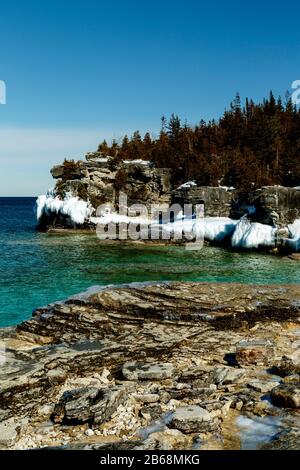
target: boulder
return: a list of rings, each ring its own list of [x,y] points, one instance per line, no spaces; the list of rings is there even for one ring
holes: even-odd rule
[[[226,385],[238,382],[241,377],[245,374],[245,370],[241,368],[235,368],[229,367],[223,366],[225,367],[216,367],[212,372],[211,379],[213,383],[220,386],[222,385]]]
[[[216,426],[209,412],[200,406],[193,405],[177,408],[171,420],[170,426],[179,430],[185,433],[190,433],[206,431],[211,430]]]
[[[281,377],[285,377],[291,375],[295,375],[300,374],[300,351],[296,351],[290,355],[283,356],[279,365],[277,366],[276,367],[276,371]]]
[[[123,365],[122,372],[125,379],[134,381],[143,380],[161,380],[170,378],[174,375],[175,369],[172,363],[167,363],[155,363],[157,364],[132,361],[133,362],[128,362]]]
[[[135,400],[139,402],[148,404],[152,403],[156,403],[160,399],[160,395],[158,394],[154,394],[151,393],[147,394],[134,394],[134,396]]]
[[[233,201],[236,197],[236,191],[223,187],[200,186],[198,187],[190,186],[192,187],[186,187],[178,188],[172,192],[172,203],[182,204],[193,204],[191,205],[201,204],[205,204],[205,213],[206,217],[229,217],[231,214]]]
[[[275,406],[287,408],[293,408],[297,409],[300,408],[300,380],[299,382],[289,383],[283,383],[276,387],[271,390],[271,398],[272,402]]]
[[[55,406],[52,418],[55,423],[82,423],[87,422],[102,423],[110,419],[111,415],[117,410],[118,406],[127,400],[129,388],[121,385],[103,389],[95,387],[84,387],[64,392],[58,403]]]
[[[125,403],[128,398],[129,393],[133,391],[133,387],[130,385],[117,385],[107,389],[104,393],[103,399],[96,404],[93,408],[94,416],[94,424],[101,424],[109,420],[114,412],[118,409],[119,406]]]
[[[177,450],[190,449],[192,445],[191,437],[175,429],[165,429],[165,430],[157,432],[152,433],[142,444],[137,447],[138,450],[158,450]]]
[[[267,340],[259,339],[258,340],[242,341],[236,346],[236,360],[239,365],[249,365],[256,364],[267,365],[274,356],[274,348],[273,343]]]
[[[13,445],[15,443],[17,436],[17,426],[13,418],[8,419],[8,420],[0,422],[0,446],[6,448],[4,447],[9,447]]]
[[[256,379],[251,381],[247,384],[248,388],[252,389],[257,392],[264,393],[269,393],[274,387],[274,381],[268,381],[258,380]]]
[[[256,211],[254,215],[257,220],[263,223],[272,224],[272,223],[282,227],[294,222],[294,220],[300,217],[300,192],[294,188],[279,186],[264,186],[261,188],[256,190],[252,193],[249,194],[249,200],[250,204],[255,205]]]
[[[96,403],[104,397],[104,393],[101,389],[94,387],[83,387],[64,392],[59,401],[55,406],[54,412],[52,418],[55,423],[68,422],[85,422],[91,420],[94,416],[92,409],[92,405]]]

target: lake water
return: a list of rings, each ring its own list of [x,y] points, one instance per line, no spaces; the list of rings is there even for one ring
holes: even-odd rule
[[[12,325],[30,317],[34,308],[65,298],[82,291],[93,285],[117,284],[139,281],[179,280],[216,282],[215,281],[251,283],[300,283],[300,263],[289,259],[256,253],[237,253],[222,248],[208,247],[195,251],[188,251],[184,247],[103,245],[95,235],[72,234],[64,235],[40,233],[35,230],[34,198],[0,198],[0,326]]]

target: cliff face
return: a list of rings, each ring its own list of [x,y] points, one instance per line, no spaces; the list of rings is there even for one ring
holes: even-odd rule
[[[184,204],[194,205],[203,203],[205,220],[204,239],[218,243],[224,240],[231,243],[232,247],[246,249],[271,248],[283,246],[290,251],[299,251],[300,243],[300,189],[275,186],[266,186],[243,195],[233,187],[198,187],[192,180],[176,188],[172,187],[172,179],[171,170],[166,168],[155,168],[151,161],[135,160],[117,161],[111,157],[103,157],[100,152],[86,154],[86,161],[66,161],[61,165],[55,166],[51,171],[53,177],[57,180],[55,188],[46,195],[39,197],[37,203],[37,216],[40,228],[89,228],[94,231],[97,224],[107,225],[113,218],[115,224],[121,222],[130,223],[134,219],[126,217],[128,208],[135,204],[141,203],[147,212],[128,212],[128,216],[136,216],[136,224],[156,224],[160,217],[164,222],[164,228],[171,233],[171,239],[175,242],[174,227],[166,224],[170,215],[166,212],[160,216],[150,211],[152,205],[165,206],[164,211],[174,203],[179,204],[184,211]],[[182,222],[178,212],[176,228],[181,224],[185,235],[189,232],[193,240],[197,235],[197,230],[203,230],[199,224],[200,220],[195,224],[187,218]],[[119,213],[119,194],[125,194],[127,198],[125,215]],[[242,218],[241,223],[235,224]]]
[[[185,203],[189,203],[196,204],[202,201],[205,206],[205,215],[208,217],[230,217],[237,219],[250,212],[250,219],[256,222],[279,227],[285,227],[289,224],[292,224],[296,219],[300,219],[300,189],[278,186],[265,186],[241,197],[234,188],[218,187],[194,187],[184,188],[173,191],[172,195],[172,199],[180,204]]]
[[[149,208],[151,203],[168,204],[178,203],[179,205],[204,203],[206,217],[230,217],[236,220],[249,213],[250,208],[250,220],[278,227],[284,227],[300,218],[300,191],[295,188],[288,188],[280,186],[267,186],[251,192],[242,198],[234,188],[220,187],[198,187],[194,185],[183,185],[176,189],[171,186],[171,170],[167,168],[155,168],[151,162],[139,160],[125,161],[116,163],[111,157],[103,158],[99,152],[86,154],[86,161],[68,162],[53,167],[51,171],[53,178],[57,180],[55,191],[58,196],[63,199],[68,193],[85,201],[89,201],[95,213],[98,206],[102,204],[108,204],[114,209],[118,209],[118,198],[121,191],[127,194],[128,204],[143,203]],[[41,221],[41,225],[69,225],[66,217],[55,217],[48,213]]]
[[[179,204],[198,204],[203,203],[204,205],[206,217],[228,217],[232,216],[232,208],[237,197],[237,192],[233,189],[222,187],[211,187],[207,186],[203,187],[192,187],[188,188],[178,188],[172,192],[172,201]],[[244,209],[242,216],[246,211]]]
[[[294,222],[296,219],[300,219],[300,189],[278,186],[265,186],[249,195],[250,204],[253,204],[256,208],[257,217],[263,222],[267,224],[275,224],[283,227]]]
[[[56,194],[62,198],[68,193],[83,200],[90,202],[94,210],[94,216],[99,205],[107,204],[114,209],[118,209],[119,195],[121,191],[128,196],[128,204],[141,203],[149,207],[151,203],[170,203],[171,193],[171,174],[169,169],[160,169],[156,168],[149,162],[138,160],[128,161],[117,163],[110,157],[104,158],[96,152],[87,154],[86,161],[81,161],[71,164],[66,163],[53,167],[51,171],[53,178],[57,179],[56,188]]]

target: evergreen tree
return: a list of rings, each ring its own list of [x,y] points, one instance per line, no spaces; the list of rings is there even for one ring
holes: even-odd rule
[[[252,99],[246,98],[243,107],[238,92],[235,98],[219,120],[206,122],[202,120],[194,127],[189,126],[186,121],[182,127],[180,118],[173,113],[168,122],[164,116],[161,119],[161,130],[157,138],[151,138],[150,134],[146,133],[143,140],[137,130],[130,139],[125,135],[120,145],[114,140],[110,147],[104,140],[99,146],[99,152],[111,155],[117,160],[139,158],[153,161],[159,167],[171,168],[173,184],[179,184],[193,178],[199,185],[212,185],[227,184],[243,191],[265,184],[280,184],[294,186],[300,186],[300,110],[296,109],[288,94],[284,105],[280,97],[276,100],[272,92],[262,103],[255,104]]]

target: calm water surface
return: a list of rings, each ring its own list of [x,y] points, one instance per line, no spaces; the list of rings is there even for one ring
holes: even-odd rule
[[[150,280],[154,281],[166,280],[215,281],[254,283],[300,283],[300,263],[288,259],[256,253],[236,253],[220,248],[206,247],[198,251],[188,251],[181,247],[147,247],[114,245],[110,246],[101,244],[95,235],[52,235],[35,232],[34,198],[0,198],[0,326],[12,325],[30,317],[33,309],[82,291],[93,285],[115,284]]]

